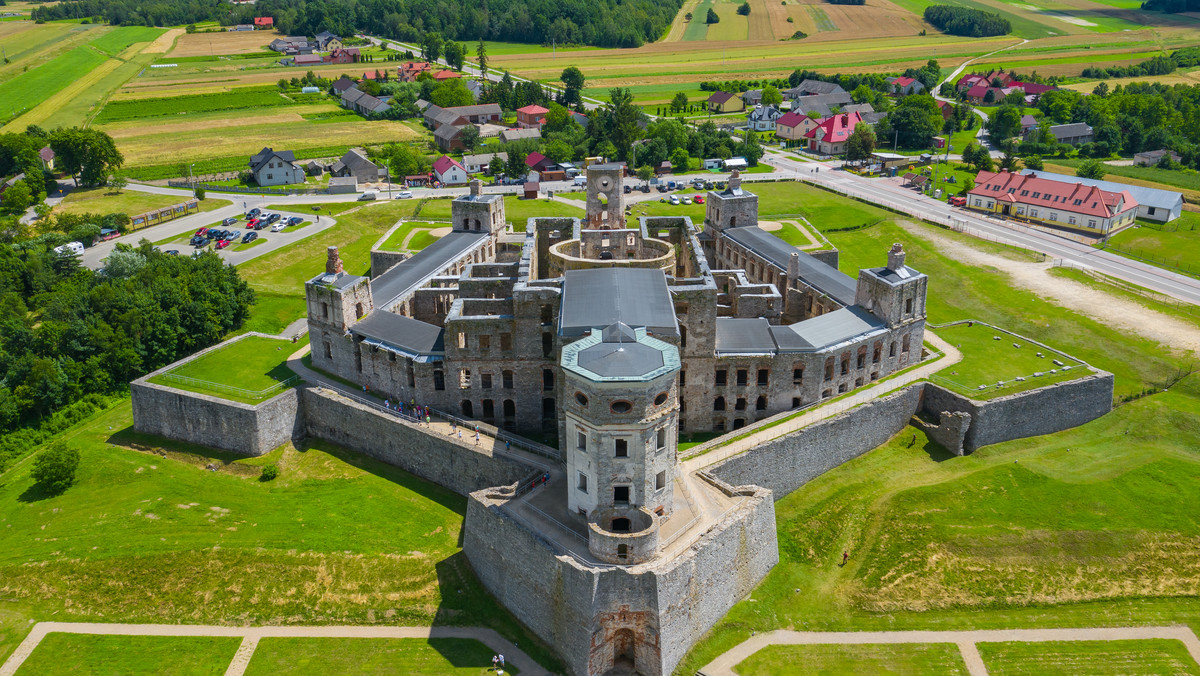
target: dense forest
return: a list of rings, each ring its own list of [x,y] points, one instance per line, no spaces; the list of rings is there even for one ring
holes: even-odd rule
[[[126,25],[180,25],[214,20],[226,25],[252,22],[254,16],[273,16],[278,30],[290,34],[313,35],[326,29],[341,35],[364,32],[392,39],[416,42],[427,32],[436,32],[445,38],[464,41],[479,38],[541,44],[578,44],[611,47],[635,47],[662,37],[681,6],[681,0],[487,0],[479,3],[462,0],[260,0],[254,5],[232,6],[223,0],[67,0],[56,5],[34,8],[32,18],[48,20],[71,18],[100,17],[111,23]]]
[[[924,19],[942,31],[949,34],[972,37],[984,37],[1008,34],[1011,30],[1011,23],[999,15],[975,9],[948,5],[934,5],[926,8],[924,12]]]
[[[27,425],[16,437],[26,438],[58,411],[92,396],[122,391],[129,381],[215,343],[244,323],[255,293],[233,268],[211,253],[194,258],[163,255],[146,243],[137,249],[123,247],[110,254],[103,273],[83,268],[74,256],[56,254],[52,248],[66,239],[54,233],[17,243],[0,245],[0,434]],[[22,447],[8,436],[0,438],[0,467]]]
[[[1168,13],[1193,12],[1200,12],[1200,0],[1147,0],[1141,4],[1141,8],[1145,10],[1160,11]]]

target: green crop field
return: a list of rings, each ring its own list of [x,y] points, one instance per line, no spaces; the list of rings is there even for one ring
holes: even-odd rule
[[[820,645],[771,645],[759,651],[737,665],[734,670],[741,676],[781,676],[794,671],[801,664],[805,674],[935,674],[950,676],[968,674],[958,648],[955,644]]]
[[[484,592],[462,555],[459,543],[466,499],[388,465],[319,441],[297,449],[288,444],[261,458],[247,458],[133,432],[131,404],[127,400],[62,434],[61,438],[82,452],[76,484],[61,495],[47,497],[29,477],[31,462],[15,465],[0,484],[0,660],[5,659],[28,632],[31,620],[254,625],[277,624],[358,624],[487,626],[494,629],[551,669],[558,668],[553,658]],[[277,464],[280,477],[270,482],[258,481],[263,464]],[[118,673],[129,673],[136,655]]]
[[[51,676],[87,673],[156,676],[222,676],[241,643],[241,639],[232,637],[181,637],[101,635],[50,633],[39,644],[17,672],[17,676]]]
[[[138,26],[128,26],[117,28],[94,40],[90,44],[97,49],[112,57],[120,54],[133,44],[141,42],[152,42],[165,32],[163,29]]]
[[[241,109],[268,108],[291,105],[293,101],[281,95],[279,89],[273,86],[267,87],[244,87],[224,94],[197,94],[172,97],[110,101],[95,119],[100,124],[145,118],[182,116],[190,114]]]
[[[286,364],[287,358],[304,344],[285,340],[256,336],[249,336],[210,352],[203,356],[183,364],[150,379],[153,383],[246,403],[258,403],[264,398],[226,389],[231,388],[253,392],[267,390],[296,375]],[[280,390],[273,390],[271,394],[277,394]]]
[[[246,671],[249,676],[273,676],[281,674],[417,674],[433,676],[485,676],[491,672],[491,658],[495,653],[476,640],[457,639],[265,638],[261,640]],[[518,669],[506,665],[505,673],[518,674]]]
[[[819,32],[837,31],[839,29],[835,23],[831,21],[824,9],[810,4],[806,9],[814,24]]]
[[[977,645],[989,674],[1000,676],[1037,673],[1047,676],[1062,676],[1085,673],[1091,676],[1123,676],[1164,674],[1200,676],[1200,667],[1188,652],[1182,642],[1175,640],[1118,640],[1110,641],[981,643]]]
[[[78,47],[68,52],[0,84],[0,119],[6,119],[36,106],[73,81],[83,76],[108,60],[103,54],[89,47]]]

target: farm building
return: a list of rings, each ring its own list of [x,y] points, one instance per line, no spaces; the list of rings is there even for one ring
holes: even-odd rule
[[[1054,136],[1055,142],[1073,145],[1087,144],[1093,140],[1093,128],[1085,123],[1072,123],[1061,125],[1053,125],[1049,127],[1050,133]],[[1036,126],[1025,132],[1025,140],[1032,140],[1033,135],[1040,129]]]
[[[331,174],[335,177],[353,176],[360,182],[374,182],[385,178],[386,173],[385,169],[370,161],[363,150],[356,148],[350,150],[330,167]]]
[[[840,109],[844,106],[853,104],[853,100],[850,94],[843,91],[826,94],[812,95],[791,100],[791,111],[807,115],[813,113],[822,118],[828,117],[834,113],[834,109]]]
[[[1181,192],[1131,185],[1109,181],[1083,178],[1042,171],[1024,170],[1022,173],[1065,183],[1078,183],[1089,186],[1093,186],[1105,191],[1116,192],[1127,191],[1138,203],[1138,217],[1159,222],[1168,222],[1180,217],[1184,201]]]
[[[508,158],[508,154],[504,152],[492,153],[464,155],[462,163],[468,173],[473,174],[484,173],[488,171],[488,168],[493,158],[498,157],[507,163]]]
[[[385,101],[361,91],[356,86],[342,91],[341,100],[343,106],[362,115],[382,114],[390,110],[390,106]]]
[[[1176,152],[1166,149],[1150,151],[1134,154],[1133,159],[1135,164],[1145,166],[1156,166],[1168,153],[1171,157],[1171,160],[1177,163],[1181,161],[1181,156]]]
[[[785,98],[792,100],[809,96],[839,94],[846,94],[845,90],[839,84],[816,80],[806,79],[795,87],[785,90],[781,92]]]
[[[439,149],[444,152],[461,151],[465,149],[465,144],[462,138],[462,133],[467,125],[458,126],[454,125],[446,124],[439,127],[433,134],[434,139]]]
[[[346,176],[344,177],[334,177],[330,179],[328,186],[327,192],[331,194],[347,194],[357,192],[358,188],[357,179],[353,176]]]
[[[1134,224],[1139,205],[1125,185],[1120,191],[1111,191],[1087,184],[1075,177],[1064,177],[1060,180],[1033,174],[979,171],[974,188],[968,192],[968,207],[1053,227],[1077,231],[1099,236],[1107,236]]]
[[[518,140],[529,138],[537,139],[542,137],[539,129],[509,129],[500,133],[499,137],[502,144]]]

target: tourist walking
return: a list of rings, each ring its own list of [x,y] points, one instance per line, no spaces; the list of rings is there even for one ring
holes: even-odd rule
[[[842,556],[843,556],[842,562],[839,567],[844,567],[846,564],[848,560],[849,556],[848,551],[844,551]]]

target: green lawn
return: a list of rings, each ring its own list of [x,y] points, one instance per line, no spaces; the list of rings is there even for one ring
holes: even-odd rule
[[[1194,274],[1200,274],[1200,213],[1184,211],[1178,219],[1166,224],[1159,224],[1139,220],[1139,225],[1121,232],[1110,238],[1110,248],[1116,252],[1135,256],[1164,267],[1177,267]]]
[[[95,213],[100,214],[123,213],[132,216],[156,209],[170,206],[187,201],[187,197],[142,192],[126,189],[118,193],[107,187],[73,189],[55,209],[55,213]],[[204,199],[199,202],[201,212],[210,211],[231,205],[231,201],[220,199]]]
[[[534,217],[581,217],[584,213],[583,209],[552,201],[544,197],[532,200],[521,199],[508,194],[504,199],[504,203],[507,221],[513,224],[515,230],[521,232],[525,231],[527,220]],[[451,209],[450,198],[428,200],[420,211],[420,217],[432,220],[450,221]]]
[[[1088,375],[1090,371],[1078,361],[1032,344],[1014,335],[979,324],[972,325],[960,324],[933,330],[936,334],[962,351],[963,360],[931,378],[934,382],[976,399],[983,399],[1010,394]],[[1064,371],[1052,361],[1057,360],[1072,368]],[[1004,382],[1003,386],[996,387],[998,382]],[[1051,369],[1059,372],[1051,375]],[[1020,376],[1024,381],[1015,381]]]
[[[13,467],[0,480],[0,645],[0,661],[24,638],[32,620],[255,625],[276,624],[357,624],[486,626],[493,628],[551,669],[559,668],[554,658],[483,590],[463,557],[459,544],[466,499],[383,463],[317,440],[297,450],[288,444],[261,458],[248,458],[133,432],[131,406],[127,400],[60,436],[82,452],[76,484],[60,496],[46,497],[30,478],[31,461]],[[262,464],[277,464],[281,476],[272,482],[258,481]]]
[[[397,228],[379,248],[383,250],[396,251],[420,251],[439,238],[430,234],[432,230],[450,227],[450,223],[407,222],[402,226]],[[411,235],[407,246],[403,246],[405,241]]]
[[[49,633],[17,671],[18,676],[45,676],[89,673],[96,674],[199,676],[224,674],[241,642],[239,637],[182,637],[95,635],[60,633]]]
[[[997,676],[1028,674],[1056,675],[1065,676],[1085,673],[1093,676],[1148,676],[1157,674],[1200,675],[1200,667],[1188,652],[1182,642],[1175,640],[1120,640],[1114,641],[1040,642],[979,643],[977,646],[990,675]]]
[[[433,676],[483,676],[491,672],[491,658],[495,653],[479,641],[463,639],[265,638],[260,641],[246,672],[250,676],[272,676],[279,674],[417,674]],[[507,666],[505,673],[518,674],[518,669]]]
[[[250,336],[231,343],[150,379],[154,383],[246,403],[258,403],[266,397],[249,394],[270,388],[294,376],[294,372],[286,366],[286,359],[305,343],[257,336]],[[204,382],[184,382],[169,376],[179,376]],[[277,394],[279,390],[271,390],[271,395]]]
[[[816,645],[771,645],[759,651],[737,665],[733,670],[742,676],[781,676],[801,672],[814,675],[857,674],[936,674],[948,676],[968,673],[956,644],[885,644],[842,645],[820,644]]]

